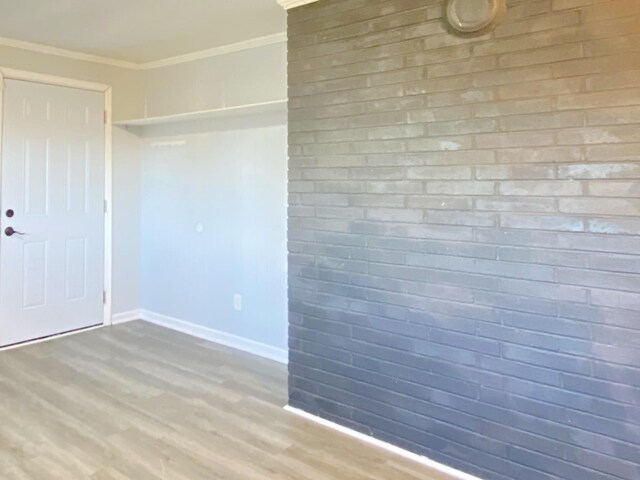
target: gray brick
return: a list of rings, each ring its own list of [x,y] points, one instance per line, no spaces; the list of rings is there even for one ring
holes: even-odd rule
[[[475,133],[484,133],[496,131],[497,125],[494,120],[484,119],[477,120],[465,120],[442,123],[434,123],[429,125],[428,128],[429,134],[434,136],[455,135],[461,135]]]
[[[479,259],[476,262],[476,271],[488,274],[513,278],[518,278],[534,280],[549,281],[553,281],[555,273],[554,269],[548,266],[520,264],[501,261],[494,261]]]
[[[579,199],[560,199],[559,204],[559,211],[565,213],[595,215],[607,215],[640,216],[640,199],[609,199],[606,201],[594,198],[583,198]]]
[[[504,358],[500,359],[488,356],[482,358],[478,365],[481,368],[502,375],[507,382],[510,377],[525,379],[533,381],[538,385],[559,385],[561,381],[560,372],[544,367],[519,362],[515,362]]]
[[[557,310],[555,303],[537,298],[494,292],[479,291],[474,293],[474,299],[477,304],[522,312],[526,312],[537,313],[545,315],[554,315]]]
[[[597,305],[629,310],[640,311],[640,295],[632,293],[619,292],[614,290],[600,290],[592,289],[591,293],[592,299],[592,304]]]
[[[470,137],[450,136],[452,137],[428,138],[416,139],[408,141],[407,146],[408,151],[415,152],[436,152],[449,151],[470,150],[472,147],[472,138]]]
[[[563,374],[562,379],[562,387],[572,391],[588,394],[585,399],[587,400],[592,396],[600,397],[611,400],[620,400],[624,402],[636,405],[640,405],[640,389],[638,388],[625,385],[612,385],[608,382],[573,375]]]
[[[399,154],[395,153],[391,154],[385,153],[376,152],[366,155],[366,165],[372,169],[376,169],[380,167],[398,168],[412,166],[419,166],[424,164],[424,158],[421,154],[411,153],[403,153]]]
[[[495,31],[472,37],[451,35],[443,19],[445,2],[417,0],[323,0],[289,11],[289,176],[290,404],[488,480],[635,480],[640,474],[639,336],[640,286],[639,134],[640,56],[636,53],[640,32],[633,1],[560,0],[508,1],[507,15]]]
[[[589,182],[588,187],[589,194],[593,196],[612,197],[640,197],[640,180],[628,181],[629,182],[613,181],[601,181]]]
[[[349,176],[351,179],[362,180],[378,180],[378,179],[391,181],[392,180],[400,180],[406,178],[406,169],[397,167],[377,167],[375,168],[368,167],[364,168],[352,168],[348,170]]]
[[[439,195],[463,195],[467,196],[482,195],[494,195],[496,186],[494,182],[478,182],[474,181],[462,182],[457,182],[435,181],[426,183],[427,193]]]
[[[472,86],[472,79],[469,77],[457,77],[453,78],[435,79],[407,85],[404,90],[406,95],[417,95],[432,94],[438,92],[445,92],[466,89]]]
[[[395,209],[367,208],[366,218],[369,220],[380,221],[388,221],[412,223],[422,223],[424,219],[424,212],[421,210]]]
[[[367,207],[379,207],[398,208],[402,208],[405,206],[406,200],[403,195],[397,195],[387,194],[383,195],[377,194],[363,194],[365,195],[350,196],[349,200],[350,206]]]
[[[529,296],[554,300],[582,303],[586,303],[588,293],[587,289],[570,285],[562,285],[526,280],[518,280],[510,279],[501,283],[501,291],[524,296]]]
[[[444,166],[459,165],[477,165],[492,164],[496,162],[496,154],[492,151],[483,151],[476,150],[472,151],[453,151],[435,152],[429,153],[428,157],[423,159],[426,165],[440,165]]]
[[[499,149],[503,148],[524,147],[547,146],[554,145],[555,142],[554,133],[546,131],[531,131],[529,132],[513,132],[493,134],[486,134],[476,135],[475,141],[478,148]]]
[[[465,105],[459,106],[450,106],[439,108],[435,107],[426,109],[427,105],[423,104],[416,108],[421,108],[420,110],[412,109],[409,113],[409,121],[412,123],[426,123],[440,121],[446,121],[464,119],[469,119],[473,117],[473,107]],[[422,97],[409,97],[413,102]]]
[[[640,426],[594,416],[586,413],[580,412],[576,410],[571,410],[567,412],[568,420],[579,427],[602,434],[610,438],[621,440],[637,445],[637,439],[640,435]]]
[[[518,114],[526,114],[544,112],[551,112],[553,109],[553,103],[551,99],[547,98],[542,99],[522,100],[506,100],[495,102],[488,102],[474,107],[477,116],[483,118],[487,117],[492,118]]]
[[[546,368],[550,368],[561,372],[565,372],[589,375],[590,371],[590,364],[588,360],[566,355],[512,345],[503,345],[503,354],[505,358],[523,363]]]
[[[599,287],[605,286],[610,289],[627,291],[640,292],[640,279],[637,275],[618,273],[612,273],[592,271],[588,271],[576,269],[560,268],[558,271],[558,278],[560,282],[569,284]]]
[[[480,198],[475,201],[476,210],[481,211],[509,212],[532,213],[547,213],[557,211],[557,203],[554,199],[548,198],[525,198],[493,197],[491,198]]]
[[[434,342],[452,346],[464,346],[465,349],[496,356],[500,356],[500,346],[498,342],[494,340],[485,339],[457,333],[443,330],[439,330],[433,329],[429,335],[429,339]]]
[[[620,143],[628,143],[640,141],[640,134],[634,126],[611,126],[609,127],[589,127],[574,129],[564,129],[558,132],[558,143],[564,145],[580,145]]]
[[[366,189],[367,193],[380,194],[418,194],[424,192],[424,186],[422,182],[418,181],[413,182],[405,181],[372,181],[366,183]]]
[[[556,147],[534,148],[525,148],[505,149],[497,152],[498,163],[511,164],[530,164],[547,163],[551,164],[560,163],[573,163],[581,161],[583,158],[581,147]]]
[[[419,125],[406,125],[402,126],[382,127],[369,128],[367,138],[371,140],[380,140],[406,138],[411,138],[422,137],[424,134],[424,128]]]
[[[315,191],[322,193],[364,193],[365,189],[363,184],[361,182],[353,181],[333,181],[329,182],[320,182],[316,183]]]
[[[303,169],[302,176],[305,180],[348,180],[348,173],[349,173],[347,169],[333,168],[321,168],[315,169],[313,168]]]
[[[547,250],[528,247],[521,248],[505,247],[499,248],[499,258],[508,261],[528,263],[526,262],[575,267],[586,267],[588,263],[588,259],[587,255],[577,252],[562,250]]]
[[[490,89],[474,89],[469,90],[465,90],[464,93],[437,93],[429,95],[428,98],[427,103],[429,107],[439,107],[481,103],[485,102],[489,102],[493,100],[495,96],[494,92]],[[434,56],[432,53],[428,55],[434,60],[435,60]]]
[[[582,183],[575,181],[507,181],[499,183],[499,190],[502,195],[531,196],[551,197],[558,196],[576,196],[582,194]]]
[[[412,195],[407,198],[407,206],[410,208],[422,208],[432,210],[471,210],[473,205],[472,199],[468,198],[427,195]]]
[[[332,218],[355,219],[363,219],[365,216],[364,209],[360,208],[327,207],[315,207],[315,215],[320,218]]]
[[[589,255],[589,265],[592,269],[614,271],[630,273],[640,273],[640,258],[630,255],[609,255],[593,253]],[[575,265],[566,265],[569,266],[577,266]]]
[[[552,315],[540,315],[511,312],[502,312],[500,316],[503,323],[506,325],[519,328],[525,330],[533,331],[548,335],[578,338],[588,340],[592,337],[592,329],[590,325],[583,322],[579,322],[560,318]],[[559,347],[563,339],[556,338]]]
[[[609,476],[604,473],[594,472],[593,470],[579,467],[565,462],[556,460],[543,455],[538,454],[531,451],[516,447],[510,447],[509,458],[516,461],[521,464],[552,474],[556,475],[561,478],[578,478],[582,476],[588,475],[590,479],[597,480],[607,480]]]
[[[566,231],[567,232],[583,232],[585,229],[585,223],[583,219],[579,217],[566,217],[560,216],[538,215],[500,214],[500,226],[504,228],[511,228],[537,230]]]
[[[622,164],[612,163],[607,164],[580,164],[564,166],[559,167],[558,174],[559,178],[586,179],[605,179],[628,178],[640,178],[640,163],[626,163]]]
[[[444,180],[470,180],[472,175],[470,167],[449,167],[430,166],[426,167],[416,167],[408,169],[407,175],[409,179]]]
[[[480,180],[489,180],[493,179],[497,180],[512,179],[552,179],[556,176],[554,167],[534,165],[519,165],[511,166],[501,165],[499,166],[484,166],[476,168],[476,178]]]
[[[499,59],[499,66],[503,68],[510,68],[528,65],[547,63],[557,61],[582,58],[582,46],[578,44],[571,45],[562,45],[535,50],[523,53],[516,53],[503,55]]]
[[[441,211],[429,211],[426,215],[426,223],[437,224],[459,225],[474,226],[481,226],[488,227],[495,226],[497,223],[496,215],[492,214],[473,212]]]
[[[640,220],[633,218],[626,218],[624,219],[617,218],[613,219],[589,219],[587,225],[588,231],[595,233],[606,234],[635,235],[640,230]]]

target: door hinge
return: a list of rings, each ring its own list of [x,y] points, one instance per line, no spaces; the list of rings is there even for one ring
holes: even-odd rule
[[[103,304],[106,305],[107,301],[107,295],[106,291],[103,291]]]
[[[105,109],[104,114],[104,124],[107,124],[108,122],[108,113]]]
[[[108,204],[107,200],[104,200],[104,212],[105,214],[108,213]]]

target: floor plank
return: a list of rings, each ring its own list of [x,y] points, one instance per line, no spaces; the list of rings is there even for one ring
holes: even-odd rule
[[[142,322],[132,323],[88,332],[0,353],[0,477],[4,480],[325,480],[445,480],[443,475],[287,413],[282,408],[287,402],[286,368],[282,365]]]

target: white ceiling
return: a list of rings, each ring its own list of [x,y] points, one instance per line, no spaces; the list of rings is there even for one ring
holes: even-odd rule
[[[0,36],[135,63],[145,63],[279,33],[286,31],[286,13],[276,0],[0,0]]]

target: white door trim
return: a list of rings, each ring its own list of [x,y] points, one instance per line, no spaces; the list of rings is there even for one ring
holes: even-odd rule
[[[112,119],[112,89],[110,85],[32,72],[0,67],[0,147],[2,144],[2,126],[4,107],[4,101],[3,96],[5,79],[17,80],[100,92],[104,92],[105,126],[105,209],[104,274],[104,286],[105,298],[103,316],[103,325],[112,325],[112,250],[113,246],[112,237],[113,223],[112,200],[113,193],[112,170],[112,136],[113,132]],[[2,149],[0,148],[0,175],[2,170]]]

